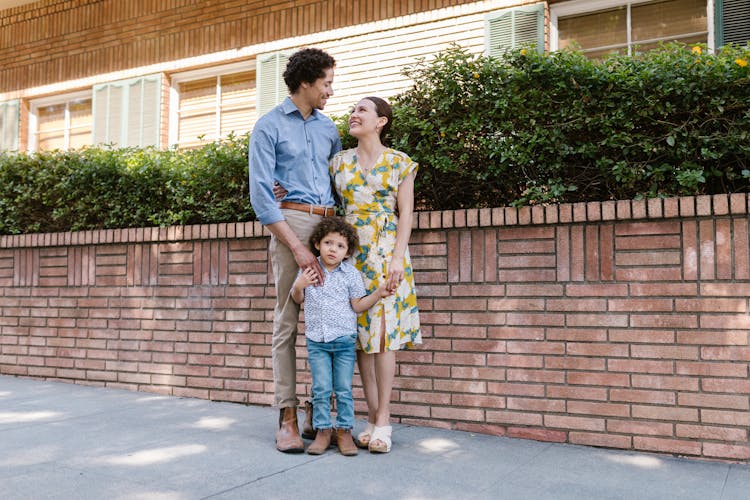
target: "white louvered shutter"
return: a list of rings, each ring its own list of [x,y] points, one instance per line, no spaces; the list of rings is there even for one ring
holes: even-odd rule
[[[486,18],[485,25],[486,47],[486,55],[494,57],[498,57],[508,50],[533,44],[540,52],[544,50],[544,4],[536,4],[535,5],[519,7],[505,10],[490,14]]]

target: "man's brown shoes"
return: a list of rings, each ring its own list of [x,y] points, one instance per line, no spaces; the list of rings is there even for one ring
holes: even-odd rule
[[[286,453],[300,453],[304,452],[304,443],[299,433],[296,407],[289,407],[280,409],[279,424],[279,428],[276,434],[276,444],[279,451]]]
[[[336,442],[339,450],[342,455],[349,456],[353,456],[358,454],[358,450],[355,444],[351,433],[351,429],[336,429]]]

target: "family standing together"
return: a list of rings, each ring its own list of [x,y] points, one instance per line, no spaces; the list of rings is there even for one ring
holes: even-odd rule
[[[296,454],[305,450],[297,419],[295,346],[300,305],[305,304],[305,332],[312,383],[312,428],[302,435],[315,439],[306,450],[311,454],[322,454],[334,441],[343,455],[357,455],[357,446],[379,454],[391,450],[390,400],[396,372],[396,351],[422,343],[413,276],[408,248],[413,216],[413,191],[417,165],[405,154],[385,146],[393,116],[388,102],[376,97],[365,97],[355,104],[349,119],[349,133],[358,140],[355,148],[343,151],[335,124],[321,112],[333,92],[335,60],[323,50],[308,48],[291,55],[283,76],[290,94],[283,102],[260,118],[251,134],[249,151],[250,197],[255,214],[271,233],[270,252],[276,291],[272,345],[275,406],[280,408],[276,445],[279,451]],[[354,439],[354,408],[351,388],[356,357],[367,405],[367,425]],[[330,416],[332,393],[336,401],[335,427]],[[337,217],[335,198],[339,200],[345,216]]]

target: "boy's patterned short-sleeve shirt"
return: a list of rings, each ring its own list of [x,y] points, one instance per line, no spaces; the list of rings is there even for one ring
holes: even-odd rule
[[[324,274],[324,284],[320,286],[311,285],[305,288],[304,312],[306,331],[306,337],[315,342],[330,342],[340,337],[357,333],[357,316],[351,306],[351,299],[360,298],[367,295],[360,272],[348,261],[344,261],[331,272],[321,263]]]

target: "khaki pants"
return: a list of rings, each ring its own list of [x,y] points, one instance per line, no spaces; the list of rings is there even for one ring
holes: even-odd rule
[[[300,307],[290,296],[290,291],[299,269],[293,254],[288,247],[272,236],[270,241],[269,252],[271,256],[277,297],[275,306],[272,342],[272,356],[274,383],[274,406],[282,408],[296,406],[299,402],[296,396],[296,341]],[[283,213],[289,226],[303,244],[308,245],[310,233],[323,217],[294,210],[282,209]]]

